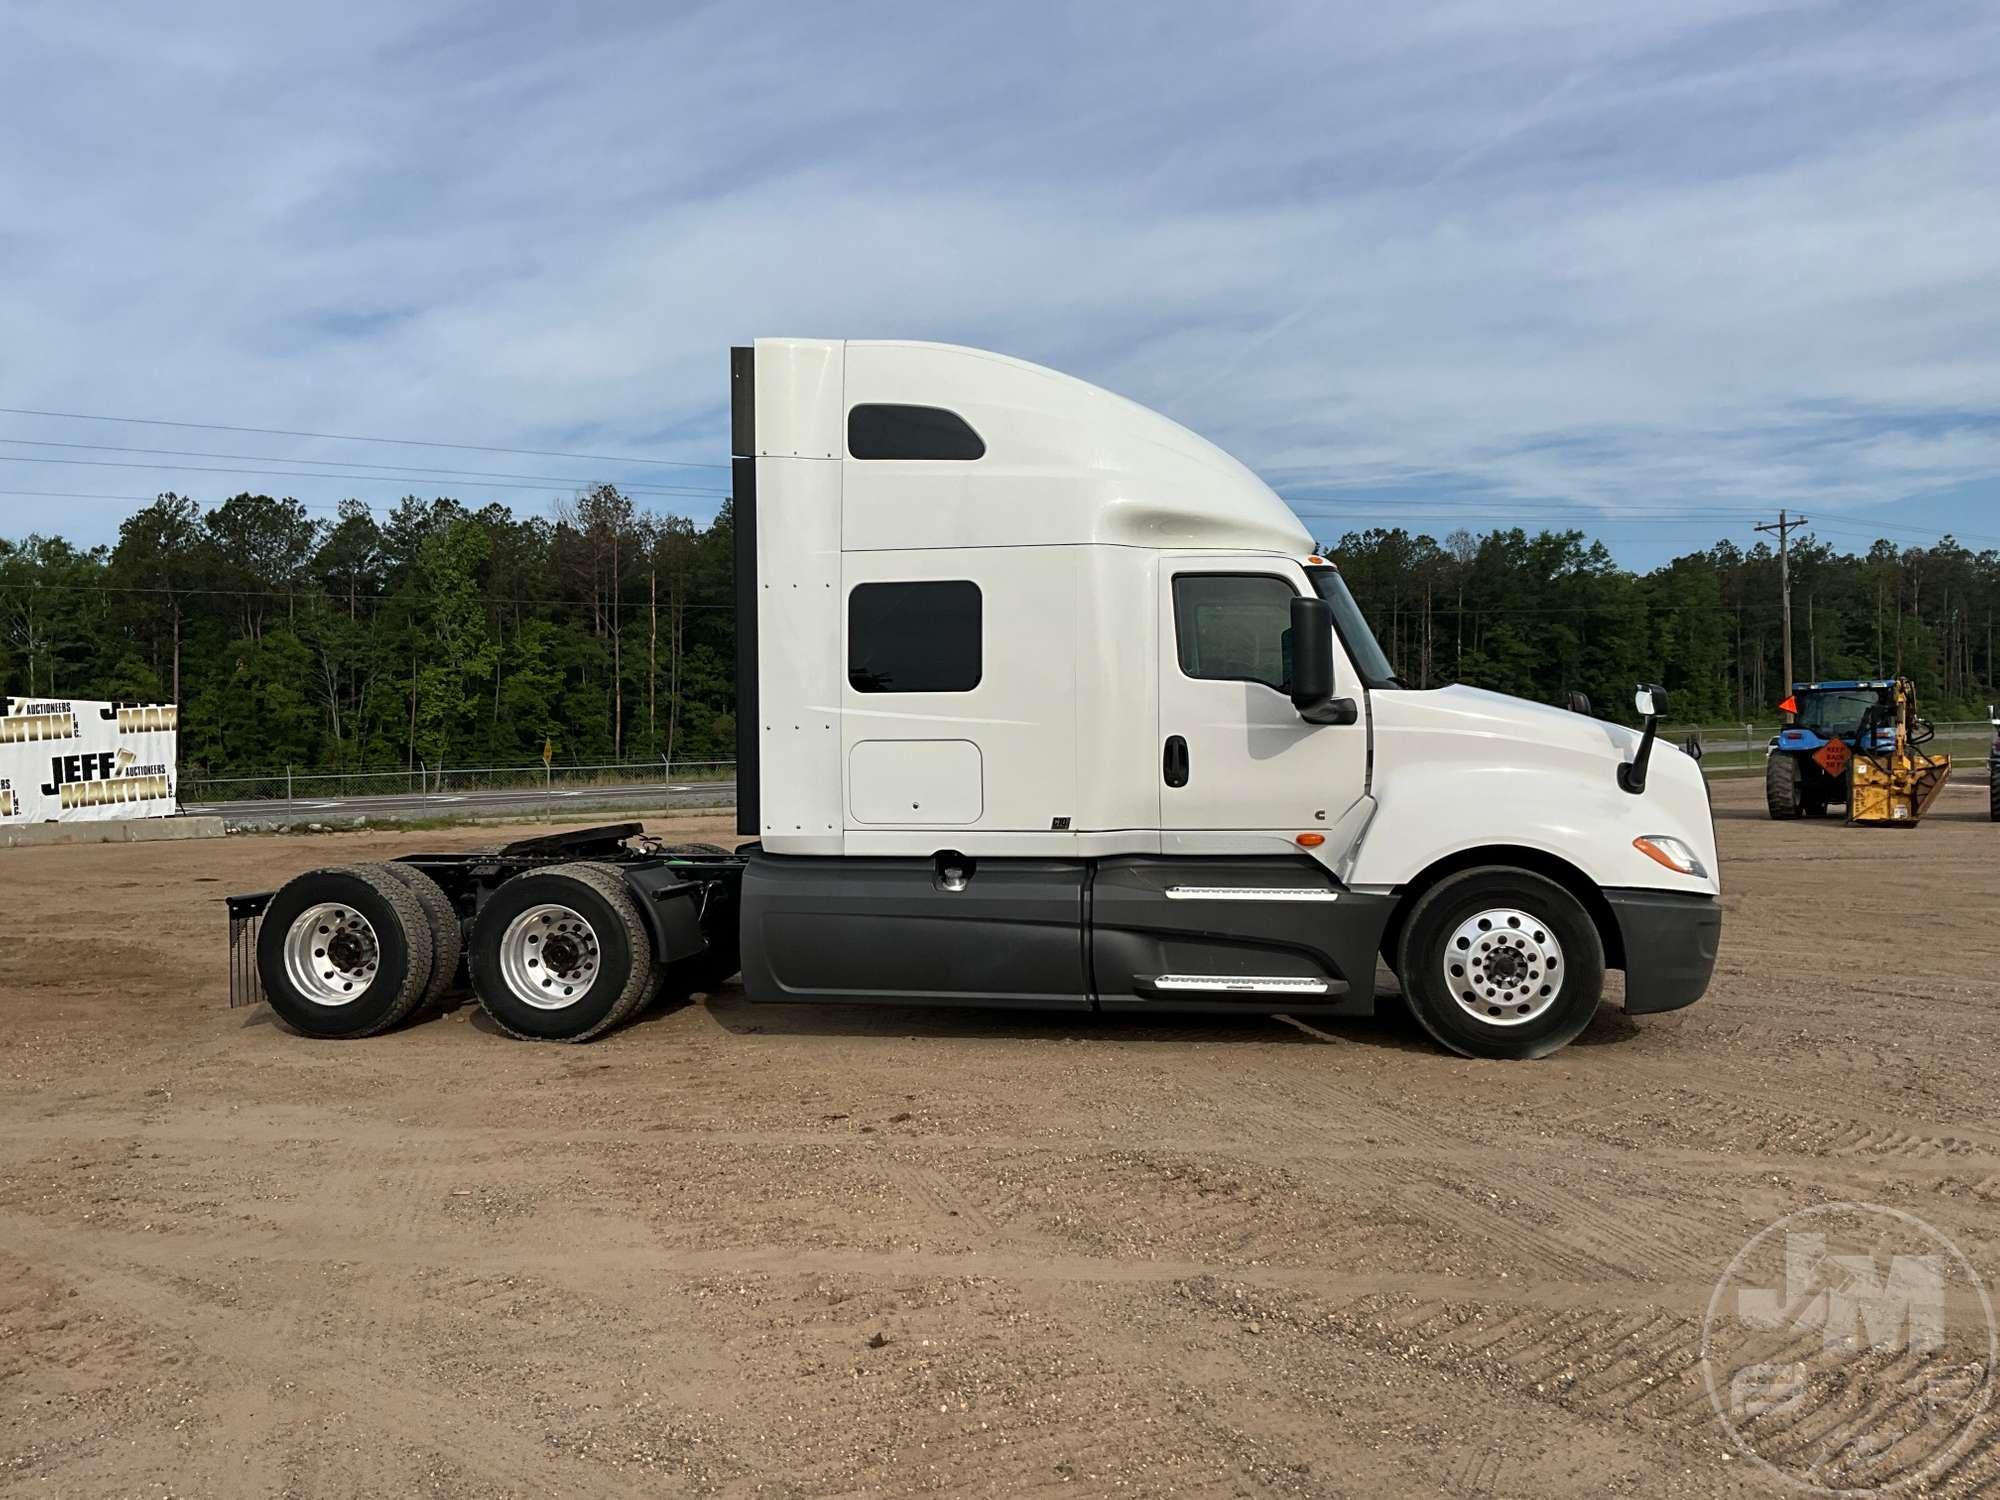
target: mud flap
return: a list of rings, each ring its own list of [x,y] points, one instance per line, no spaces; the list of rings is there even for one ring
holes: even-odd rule
[[[257,964],[257,942],[263,912],[271,899],[271,892],[225,898],[229,917],[229,1005],[232,1009],[256,1004],[267,999]]]

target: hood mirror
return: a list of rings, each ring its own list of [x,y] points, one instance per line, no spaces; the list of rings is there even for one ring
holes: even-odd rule
[[[1657,732],[1659,717],[1666,711],[1667,695],[1664,689],[1656,685],[1642,683],[1637,686],[1634,703],[1643,720],[1643,730],[1641,740],[1633,760],[1618,767],[1617,782],[1623,790],[1634,795],[1642,795],[1646,788],[1648,767]]]

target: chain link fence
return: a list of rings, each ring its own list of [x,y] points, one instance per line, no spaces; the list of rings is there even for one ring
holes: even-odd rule
[[[324,802],[359,798],[450,795],[503,790],[577,791],[598,788],[697,786],[734,777],[735,761],[656,761],[544,766],[539,761],[516,765],[334,771],[279,770],[211,778],[190,767],[181,777],[179,794],[182,807],[249,802]],[[1662,724],[1659,737],[1680,749],[1699,744],[1703,769],[1712,774],[1759,769],[1779,726],[1775,723]],[[1930,750],[1950,753],[1956,761],[1984,761],[1997,731],[1985,720],[1938,722]]]
[[[1702,769],[1713,774],[1762,768],[1768,746],[1780,729],[1774,720],[1766,724],[1748,723],[1697,725],[1660,725],[1659,738],[1685,751],[1694,742],[1700,744]],[[1975,760],[1983,763],[1997,731],[1987,720],[1935,722],[1935,737],[1925,748],[1933,753],[1949,753],[1955,761]]]
[[[360,798],[460,794],[507,790],[573,791],[602,788],[690,786],[732,778],[736,767],[734,761],[626,762],[546,767],[538,761],[518,765],[423,767],[413,770],[298,771],[288,769],[210,778],[190,768],[181,775],[178,797],[183,808],[246,802],[322,802]]]

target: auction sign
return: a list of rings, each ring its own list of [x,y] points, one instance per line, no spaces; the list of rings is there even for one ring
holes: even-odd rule
[[[0,824],[123,819],[171,815],[175,810],[177,708],[173,705],[141,705],[91,701],[7,698],[0,703]]]

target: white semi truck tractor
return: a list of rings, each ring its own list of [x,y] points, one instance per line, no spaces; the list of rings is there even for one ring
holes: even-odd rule
[[[356,1037],[388,1028],[464,979],[499,1026],[524,1037],[583,1041],[661,996],[709,988],[738,970],[751,1001],[1367,1016],[1376,1008],[1379,957],[1423,1028],[1445,1048],[1475,1057],[1530,1058],[1554,1052],[1585,1029],[1615,968],[1631,1014],[1685,1007],[1708,986],[1720,931],[1718,867],[1707,789],[1695,762],[1653,735],[1665,695],[1641,685],[1642,731],[1463,685],[1416,691],[1398,678],[1341,578],[1282,500],[1243,464],[1165,417],[1087,383],[999,354],[927,343],[773,339],[731,351],[736,572],[739,850],[661,845],[630,824],[458,854],[306,872],[275,892],[231,898],[233,998],[265,998],[303,1034]]]

